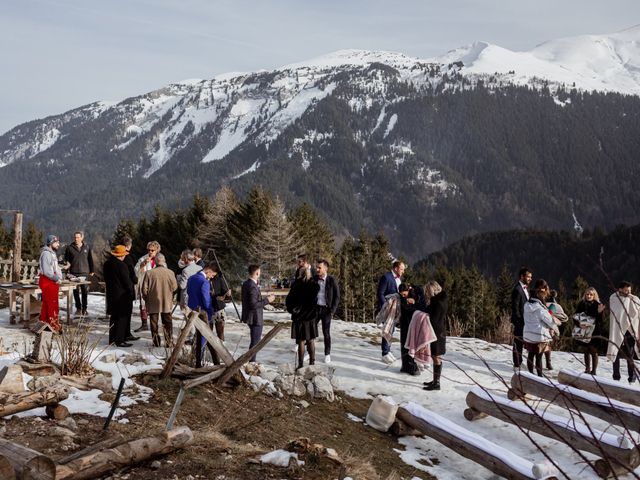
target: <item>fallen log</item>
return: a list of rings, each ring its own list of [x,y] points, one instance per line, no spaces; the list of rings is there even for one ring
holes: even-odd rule
[[[199,317],[194,319],[194,326],[212,347],[222,361],[226,366],[230,366],[234,361],[233,357],[222,342],[213,332],[209,325],[200,318]]]
[[[50,386],[35,392],[26,392],[14,394],[0,394],[0,417],[6,416],[40,407],[45,407],[48,405],[55,405],[68,398],[68,393],[67,389],[61,386]]]
[[[72,460],[63,465],[58,465],[56,480],[84,480],[98,478],[121,468],[139,463],[184,447],[193,441],[193,434],[189,428],[183,426],[170,431],[166,431],[154,436],[130,441],[114,447],[94,452]]]
[[[48,457],[34,450],[16,443],[0,438],[0,456],[4,457],[11,465],[14,472],[15,477],[24,480],[55,480],[56,470],[55,463]]]
[[[567,369],[561,369],[558,375],[558,383],[571,386],[575,388],[611,398],[615,400],[633,405],[640,406],[640,388],[635,386],[622,384],[621,382],[606,378],[596,376]]]
[[[171,354],[164,365],[160,378],[164,379],[170,376],[181,352],[185,341],[190,332],[193,321],[200,314],[196,311],[194,311],[189,314],[185,323],[175,343]]]
[[[16,475],[15,470],[11,463],[7,458],[0,454],[0,478],[4,480],[16,480]]]
[[[220,377],[216,380],[216,384],[222,385],[232,378],[241,367],[243,365],[266,345],[284,326],[284,324],[277,324],[253,347],[246,352],[231,364],[228,367]],[[194,385],[195,380],[190,382],[191,383],[190,387]],[[203,380],[201,383],[208,380]],[[186,389],[186,382],[185,387]]]
[[[424,436],[423,433],[418,430],[411,427],[404,422],[396,418],[396,419],[391,426],[389,430],[393,435],[398,437],[405,436]]]
[[[597,417],[613,424],[621,426],[633,432],[640,431],[640,409],[631,405],[593,393],[583,391],[570,386],[559,384],[545,378],[536,376],[527,372],[514,373],[511,382],[512,389],[520,393],[527,393],[549,401],[562,407]]]
[[[531,431],[567,444],[576,449],[592,453],[600,457],[606,458],[614,464],[626,468],[628,472],[640,465],[640,453],[630,441],[613,434],[607,433],[588,427],[575,418],[565,418],[546,412],[537,413],[528,406],[482,390],[476,387],[467,394],[466,402],[470,409],[487,414],[508,423],[514,424],[527,431]]]
[[[101,450],[114,447],[125,442],[125,440],[122,434],[118,433],[106,439],[88,446],[80,450],[57,461],[57,465],[63,465],[82,457]]]
[[[45,410],[46,415],[49,419],[62,420],[68,417],[70,413],[66,406],[59,404],[54,405],[46,405]]]
[[[483,466],[493,472],[508,479],[519,480],[537,479],[539,478],[554,479],[557,478],[541,470],[547,470],[540,466],[518,456],[506,449],[430,411],[414,403],[411,402],[399,408],[396,415],[397,418],[427,436],[434,439],[455,452]]]
[[[204,374],[219,370],[223,370],[227,367],[223,365],[208,365],[200,368],[196,368],[181,364],[176,364],[171,374],[171,377],[182,380],[186,380],[199,377]],[[162,374],[163,369],[152,369],[144,372],[144,376],[158,376]]]

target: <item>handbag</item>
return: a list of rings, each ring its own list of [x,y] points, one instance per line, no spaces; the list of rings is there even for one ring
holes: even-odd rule
[[[584,313],[578,313],[573,316],[574,322],[578,324],[573,328],[572,333],[572,337],[578,341],[584,343],[588,343],[591,341],[593,333],[595,329],[595,318],[589,316]]]

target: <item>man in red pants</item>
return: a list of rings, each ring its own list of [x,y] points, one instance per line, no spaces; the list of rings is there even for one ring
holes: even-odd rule
[[[59,332],[61,328],[59,321],[59,306],[58,302],[59,290],[59,284],[63,277],[58,261],[56,253],[60,246],[59,238],[55,235],[48,235],[46,239],[46,245],[41,250],[39,262],[39,286],[42,292],[42,304],[40,316],[41,321],[50,325],[55,332]]]

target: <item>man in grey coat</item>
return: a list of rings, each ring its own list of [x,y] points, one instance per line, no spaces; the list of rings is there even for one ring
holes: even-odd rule
[[[166,348],[171,348],[173,344],[172,339],[172,325],[173,295],[178,287],[174,273],[167,268],[167,264],[163,254],[156,255],[156,267],[146,273],[143,279],[141,291],[148,312],[153,344],[156,348],[161,346],[160,337],[158,333],[158,322],[160,316],[161,318],[164,332],[165,344]]]

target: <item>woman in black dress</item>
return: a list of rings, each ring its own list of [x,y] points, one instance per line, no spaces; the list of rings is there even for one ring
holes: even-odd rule
[[[401,357],[402,363],[400,371],[412,375],[420,375],[419,368],[414,359],[409,354],[409,352],[405,345],[407,339],[409,328],[413,314],[416,310],[417,296],[413,288],[409,284],[403,283],[398,287],[400,298],[400,330],[401,352]]]
[[[431,353],[434,363],[433,370],[434,374],[432,382],[424,382],[423,390],[440,390],[440,378],[442,370],[442,361],[441,357],[446,353],[446,317],[448,308],[447,295],[437,281],[431,279],[425,286],[424,296],[425,294],[426,307],[425,311],[428,315],[437,340],[430,345]]]
[[[585,372],[595,376],[598,364],[598,350],[602,349],[606,350],[607,340],[605,332],[603,327],[605,306],[600,302],[598,294],[594,287],[590,287],[585,290],[583,298],[578,304],[576,310],[576,314],[583,313],[595,319],[595,326],[590,343],[582,344],[584,347],[584,354]],[[574,322],[577,326],[577,321],[574,317]]]
[[[315,339],[318,335],[317,322],[317,297],[320,287],[312,278],[311,271],[303,266],[296,271],[296,278],[285,300],[287,310],[291,315],[292,323],[291,336],[297,343],[298,364],[297,368],[302,368],[304,359],[304,351],[305,343],[309,356],[309,361],[310,365],[315,365]]]

